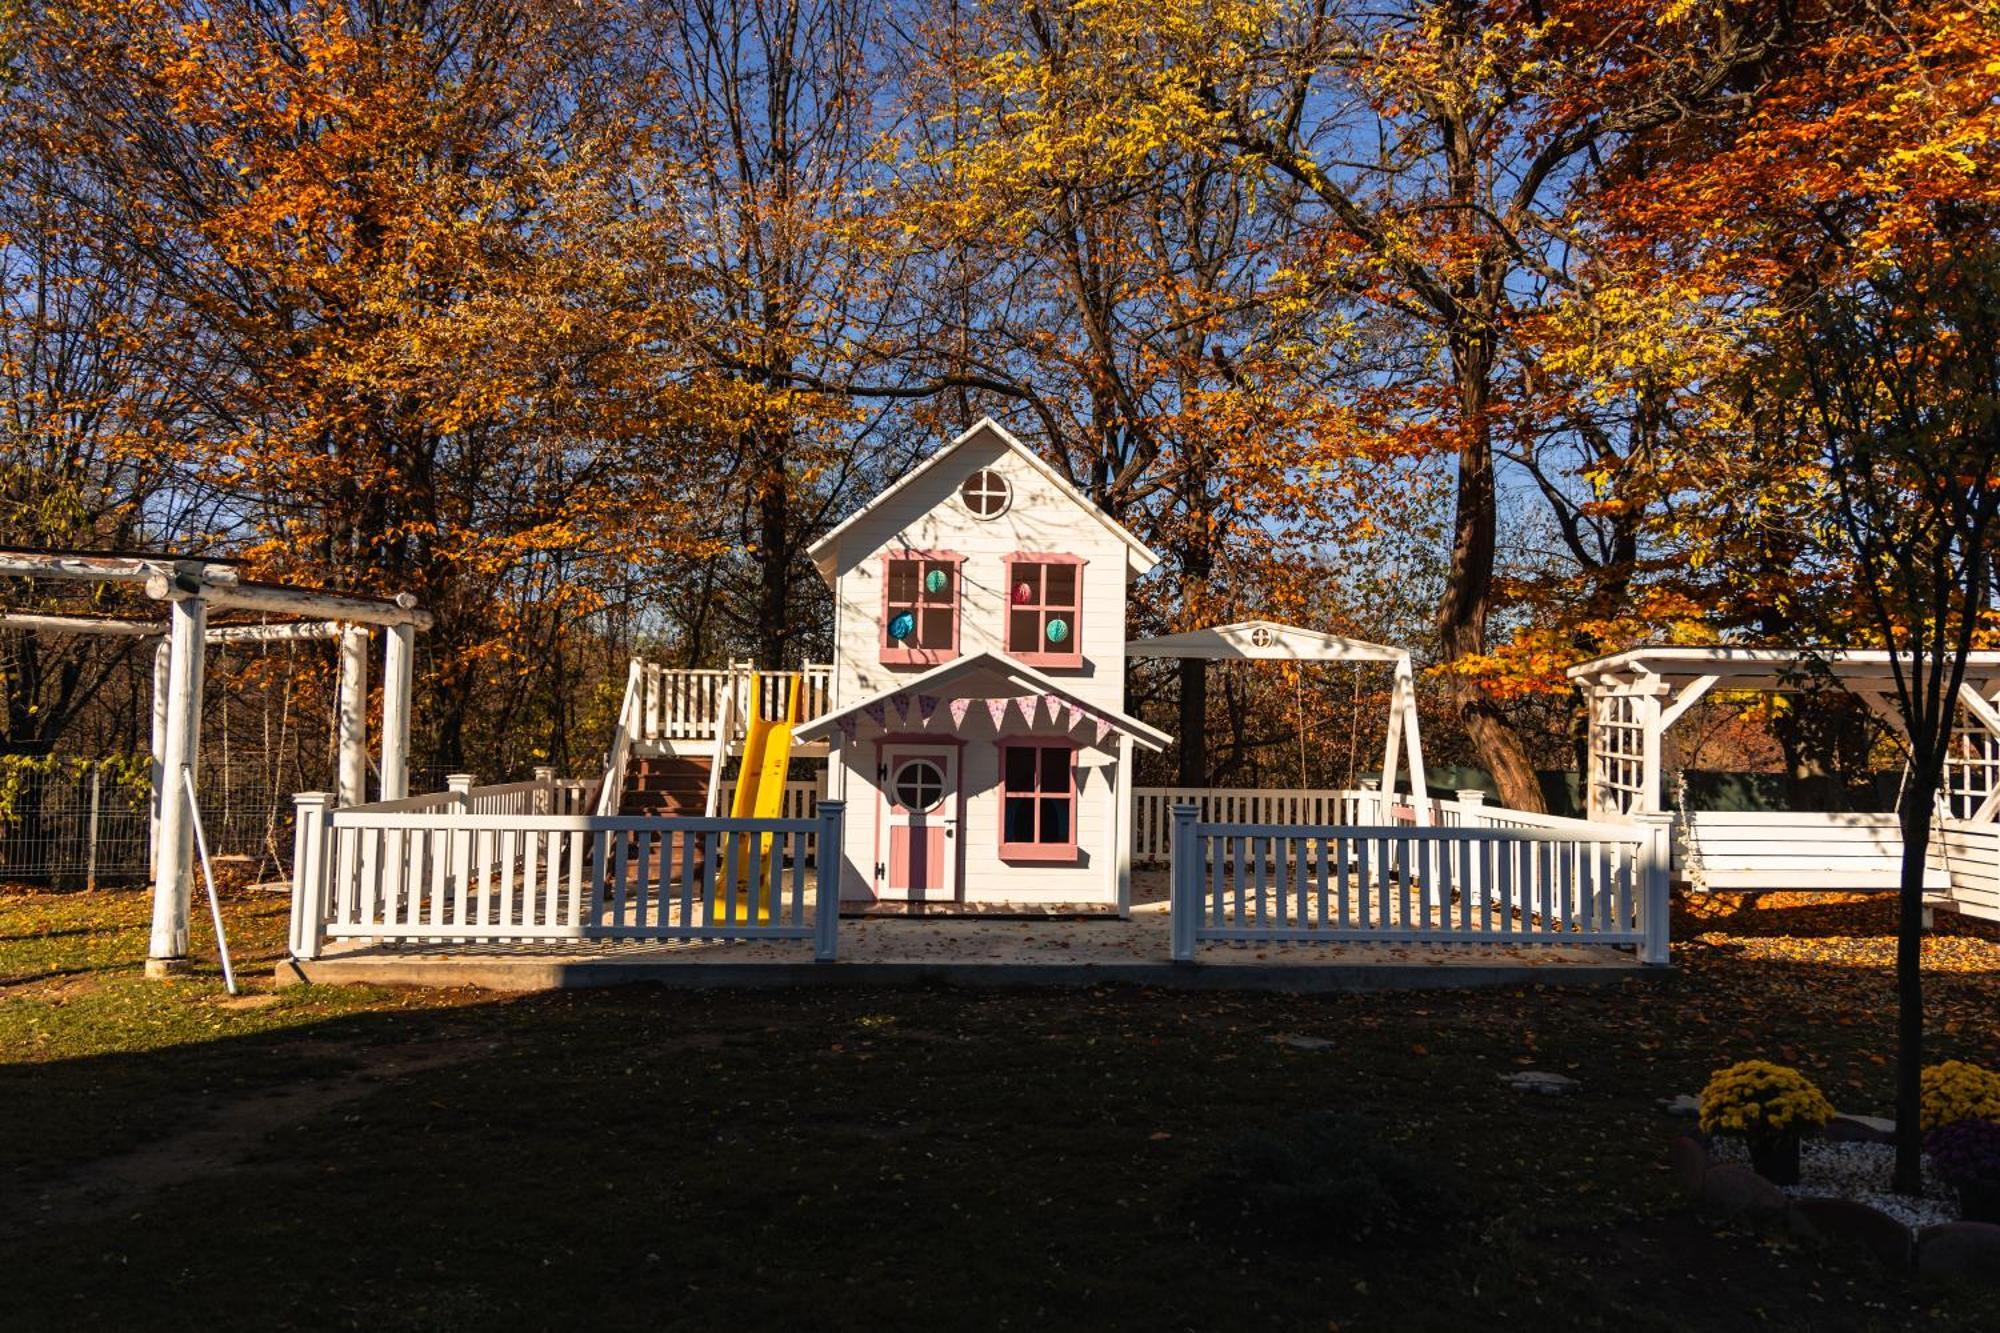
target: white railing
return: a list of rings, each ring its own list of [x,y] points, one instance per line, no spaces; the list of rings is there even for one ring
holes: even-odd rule
[[[642,703],[641,697],[645,664],[636,658],[629,663],[626,687],[616,722],[604,772],[600,782],[594,813],[605,815],[616,814],[622,801]]]
[[[1318,825],[1357,823],[1358,801],[1376,793],[1347,789],[1235,789],[1143,787],[1134,789],[1131,824],[1131,853],[1135,864],[1161,864],[1170,861],[1174,806],[1192,804],[1203,822]]]
[[[1535,817],[1538,827],[1510,821],[1526,818],[1507,810],[1496,823],[1474,802],[1440,802],[1463,823],[1422,827],[1399,823],[1309,826],[1204,821],[1190,804],[1174,809],[1171,897],[1173,957],[1192,962],[1200,944],[1447,944],[1470,943],[1633,945],[1649,964],[1668,961],[1668,827],[1664,816],[1629,825]]]
[[[832,666],[814,663],[792,672],[758,673],[745,664],[726,668],[670,668],[638,661],[627,691],[632,700],[633,736],[643,742],[714,740],[728,719],[724,701],[733,702],[736,720],[752,717],[751,681],[754,674],[758,682],[755,715],[768,720],[782,720],[787,714],[793,692],[800,691],[798,720],[808,721],[826,712],[831,698]]]
[[[446,790],[347,807],[351,810],[384,813],[458,812],[492,814],[560,814],[581,813],[589,808],[594,786],[581,780],[555,778],[553,769],[539,769],[531,781],[477,786],[472,774],[449,775]]]
[[[331,808],[325,792],[298,795],[291,940],[293,956],[311,960],[330,939],[394,943],[473,943],[580,940],[812,939],[818,959],[835,957],[842,804],[822,802],[817,820],[658,819],[587,814],[480,813]],[[807,864],[816,866],[809,889]]]
[[[785,782],[778,818],[809,820],[815,818],[819,802],[823,796],[823,783],[817,779]],[[732,802],[737,784],[734,780],[727,780],[721,784],[721,807],[728,808]]]

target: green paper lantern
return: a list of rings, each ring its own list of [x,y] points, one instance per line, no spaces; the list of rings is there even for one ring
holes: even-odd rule
[[[1064,643],[1069,636],[1069,628],[1065,620],[1057,617],[1047,622],[1046,633],[1049,642],[1056,644]]]
[[[889,632],[892,638],[898,641],[907,641],[913,636],[916,626],[914,614],[906,611],[893,617],[889,624]]]
[[[925,576],[924,585],[927,592],[934,595],[943,593],[948,585],[949,577],[945,571],[940,569],[934,569],[927,572]]]

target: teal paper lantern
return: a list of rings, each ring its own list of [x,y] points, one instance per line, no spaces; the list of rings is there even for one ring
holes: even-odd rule
[[[932,569],[925,576],[924,585],[927,592],[934,595],[943,593],[946,589],[949,581],[947,573],[940,569]]]
[[[1065,620],[1058,618],[1053,618],[1047,623],[1046,634],[1049,642],[1056,644],[1064,643],[1069,636],[1069,628]]]
[[[914,615],[908,611],[896,614],[889,623],[889,631],[892,638],[898,641],[907,641],[914,635],[916,624]]]

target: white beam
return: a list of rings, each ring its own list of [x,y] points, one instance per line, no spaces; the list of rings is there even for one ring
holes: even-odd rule
[[[393,600],[353,597],[264,584],[240,584],[208,587],[202,592],[213,607],[372,625],[411,624],[427,630],[433,622],[431,614],[416,607],[414,598],[402,593]],[[175,583],[161,575],[147,581],[147,594],[160,601],[174,596]]]
[[[356,625],[344,627],[339,644],[339,682],[336,706],[336,732],[338,747],[338,805],[344,807],[361,804],[366,800],[368,674],[368,631],[366,627]]]
[[[161,784],[156,790],[160,819],[154,877],[155,889],[147,976],[162,976],[185,969],[188,949],[188,912],[191,877],[192,826],[187,793],[180,776],[183,766],[193,771],[197,758],[203,675],[202,637],[206,608],[200,598],[184,598],[171,604],[167,704],[160,760]]]
[[[23,631],[128,637],[149,637],[163,634],[163,627],[157,624],[115,619],[16,612],[0,613],[0,627]]]
[[[388,626],[384,634],[384,658],[381,763],[381,786],[383,800],[400,799],[408,795],[408,769],[415,628],[411,623]]]
[[[1959,700],[1963,707],[1993,735],[2000,736],[2000,711],[1969,684],[1960,684]]]
[[[1427,783],[1422,752],[1412,666],[1407,654],[1397,662],[1395,670],[1397,689],[1402,701],[1404,734],[1411,775],[1411,783],[1416,823],[1421,827],[1431,823],[1428,801]]]
[[[340,636],[343,627],[332,622],[290,622],[286,623],[233,625],[210,628],[204,637],[208,644],[234,643],[283,642],[309,640],[333,640]]]
[[[149,800],[149,873],[157,874],[161,818],[161,796],[165,789],[165,758],[171,679],[172,639],[164,636],[156,646],[154,658],[151,701],[150,764],[151,794]]]
[[[1697,678],[1683,688],[1674,698],[1673,702],[1662,711],[1659,721],[1659,729],[1662,734],[1676,722],[1713,687],[1717,684],[1720,678],[1715,675],[1706,675]]]

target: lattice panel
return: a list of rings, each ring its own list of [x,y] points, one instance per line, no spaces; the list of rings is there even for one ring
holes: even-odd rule
[[[1642,700],[1632,695],[1601,695],[1593,705],[1590,739],[1590,808],[1592,815],[1629,814],[1639,809],[1644,792],[1644,725],[1641,719]]]
[[[1995,736],[1961,707],[1956,716],[1953,737],[1944,770],[1944,793],[1950,815],[1962,819],[1974,817],[1994,790],[2000,786],[2000,737]]]

